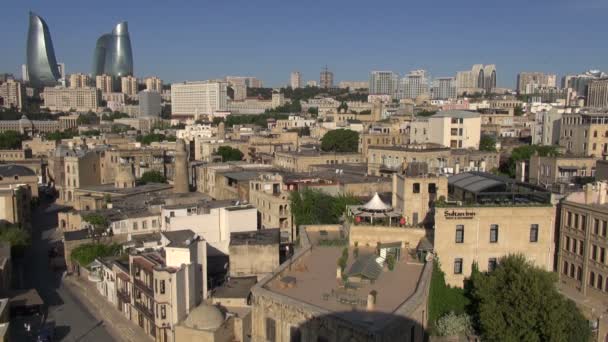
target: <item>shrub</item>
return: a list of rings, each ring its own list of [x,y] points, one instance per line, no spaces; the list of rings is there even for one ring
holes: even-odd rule
[[[437,320],[436,325],[436,331],[439,336],[452,336],[471,333],[472,331],[472,321],[470,316],[465,313],[461,314],[455,314],[454,312],[450,312]]]

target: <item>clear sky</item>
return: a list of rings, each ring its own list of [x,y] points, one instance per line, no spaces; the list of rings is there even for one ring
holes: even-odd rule
[[[560,74],[579,72],[592,68],[608,71],[608,51],[606,21],[608,0],[543,0],[483,1],[461,0],[392,1],[378,0],[371,1],[289,0],[272,1],[142,0],[106,0],[100,1],[78,0],[3,0],[0,9],[0,72],[11,72],[20,75],[20,65],[24,63],[29,9],[41,15],[49,25],[58,61],[66,63],[67,72],[91,72],[92,55],[96,40],[102,33],[109,32],[118,21],[128,20],[133,47],[135,74],[139,77],[157,75],[166,81],[200,80],[231,75],[256,76],[269,86],[287,85],[290,71],[299,70],[305,80],[318,80],[320,69],[326,65],[334,72],[336,80],[368,80],[369,70],[391,70],[403,74],[412,69],[425,68],[434,76],[454,76],[456,71],[469,69],[473,63],[497,64],[499,86],[514,87],[517,71],[543,71]]]

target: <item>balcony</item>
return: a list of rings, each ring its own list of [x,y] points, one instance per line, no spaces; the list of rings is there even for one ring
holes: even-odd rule
[[[117,296],[121,301],[125,303],[129,303],[131,302],[131,298],[130,295],[126,289],[118,289],[117,292]]]
[[[150,296],[153,296],[153,290],[151,286],[149,286],[144,282],[140,280],[135,278],[133,281],[134,286],[135,286],[140,290],[146,294]]]
[[[146,305],[140,302],[136,301],[135,301],[134,305],[137,310],[149,318],[149,319],[154,320],[154,313],[153,309],[151,309],[145,306]]]

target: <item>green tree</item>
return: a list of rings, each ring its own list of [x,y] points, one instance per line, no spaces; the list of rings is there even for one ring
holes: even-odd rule
[[[338,129],[327,132],[321,139],[321,150],[328,152],[357,152],[359,143],[359,133],[351,130],[345,129]]]
[[[494,136],[490,135],[481,135],[479,149],[481,151],[496,152],[496,139]]]
[[[346,209],[346,205],[351,205],[360,204],[361,202],[358,198],[348,195],[343,195],[335,197],[317,190],[305,189],[306,190],[292,192],[290,196],[290,207],[296,226],[312,224],[334,224],[339,223],[341,217]],[[323,202],[323,206],[318,204]]]
[[[99,122],[99,118],[95,113],[91,112],[87,112],[87,113],[80,114],[78,117],[77,122],[80,125],[91,125],[96,124]]]
[[[102,116],[102,120],[107,121],[113,121],[117,119],[125,118],[129,118],[129,116],[128,114],[116,111],[113,112],[108,114],[103,114]]]
[[[46,135],[46,139],[48,140],[59,141],[63,139],[70,139],[79,134],[76,130],[67,130],[65,131],[56,131],[51,133],[47,133]]]
[[[416,116],[428,117],[433,115],[437,113],[437,111],[427,110],[422,110],[418,112],[417,111]]]
[[[154,183],[166,183],[166,177],[162,175],[159,171],[153,170],[149,171],[147,171],[143,173],[139,181],[140,181],[141,184]]]
[[[98,243],[92,243],[88,244],[84,244],[77,247],[72,251],[71,255],[71,259],[79,263],[81,266],[86,267],[93,262],[96,258],[100,258],[119,255],[122,249],[120,245],[116,244],[107,245]]]
[[[5,227],[0,228],[0,241],[6,242],[10,244],[11,248],[11,253],[13,256],[22,255],[27,247],[30,243],[30,236],[29,232],[22,228],[16,225],[10,225]]]
[[[308,108],[307,112],[313,116],[314,117],[318,116],[318,107],[311,107],[309,108]]]
[[[558,148],[554,146],[526,145],[514,148],[510,156],[505,163],[500,166],[500,171],[505,174],[506,174],[512,178],[516,176],[516,166],[517,162],[521,161],[528,160],[537,152],[540,157],[549,156],[558,156],[559,154]]]
[[[166,139],[165,135],[156,133],[149,133],[151,134],[144,135],[140,135],[136,137],[136,141],[140,142],[145,145],[149,145],[154,142],[160,142]]]
[[[541,269],[533,265],[522,255],[513,255],[502,258],[494,271],[487,273],[480,274],[471,280],[472,307],[477,330],[483,340],[492,341],[588,341],[590,337],[590,329],[587,321],[573,302],[564,298],[557,290],[555,284],[557,279],[555,274]]]
[[[517,105],[514,109],[514,115],[517,116],[522,116],[524,114],[524,110],[522,106],[521,105]]]
[[[22,142],[25,138],[25,136],[18,132],[14,131],[7,131],[0,134],[0,149],[21,149],[22,145]]]
[[[222,161],[226,162],[229,161],[238,161],[242,160],[244,155],[243,154],[239,149],[230,147],[231,146],[220,146],[215,154],[216,155],[218,155],[222,157]]]

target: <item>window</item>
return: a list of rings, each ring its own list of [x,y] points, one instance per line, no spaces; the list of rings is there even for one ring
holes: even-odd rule
[[[563,266],[563,274],[566,275],[568,274],[568,262],[566,261],[564,261]]]
[[[161,294],[165,294],[165,280],[161,280],[160,283],[160,292]]]
[[[583,256],[584,247],[583,242],[584,244],[583,240],[579,240],[579,246],[578,251],[579,255]]]
[[[133,228],[133,230],[138,230],[138,224],[137,222],[133,222],[132,226]]]
[[[142,229],[147,229],[147,221],[142,221]]]
[[[600,246],[599,261],[604,264],[605,264],[605,248],[601,247]]]
[[[586,229],[586,217],[585,215],[581,215],[581,230],[584,232]]]
[[[530,242],[538,242],[539,225],[537,224],[532,224],[530,228]]]
[[[420,183],[414,183],[413,186],[413,193],[420,193]]]
[[[598,274],[597,276],[597,280],[596,284],[598,289],[601,290],[603,289],[603,279],[602,275]]]
[[[161,305],[161,311],[160,309],[161,313],[160,313],[161,315],[161,319],[166,319],[166,307],[165,305]]]
[[[596,286],[595,285],[595,274],[594,272],[590,272],[589,281],[589,285],[592,287]]]
[[[570,237],[566,236],[565,239],[565,249],[568,251],[570,251]]]
[[[156,228],[157,226],[157,220],[155,219],[153,219],[151,223],[152,227],[152,228]]]
[[[577,269],[577,279],[578,281],[582,281],[582,268],[580,265]],[[573,264],[572,266],[571,265],[572,269],[574,268]]]
[[[158,292],[158,281],[159,280],[155,279],[155,283],[154,286],[155,292]]]
[[[568,212],[567,215],[567,223],[568,227],[572,227],[572,212]]]
[[[608,227],[608,221],[602,221],[602,234],[600,234],[604,237],[608,236],[607,235]],[[607,145],[608,147],[608,144]]]
[[[461,258],[456,258],[454,261],[454,274],[462,274],[463,268],[463,259]]]
[[[276,324],[274,319],[270,318],[266,318],[266,341],[269,341],[274,342],[276,339]]]
[[[593,230],[595,235],[598,235],[599,233],[599,229],[600,223],[599,219],[594,219],[594,230]]]
[[[495,258],[489,258],[488,263],[488,271],[490,272],[496,269],[497,263],[497,259]]]
[[[573,278],[574,278],[575,267],[574,264],[570,264],[570,277]]]
[[[597,261],[597,258],[598,254],[597,256],[598,249],[596,245],[592,245],[592,250],[591,259],[595,261]]]
[[[291,327],[290,330],[290,342],[301,342],[301,332],[299,328],[297,327]]]
[[[580,215],[576,214],[574,216],[574,228],[578,229],[579,227],[579,216]]]
[[[434,183],[429,183],[428,186],[428,193],[431,194],[435,194],[436,192],[436,184]]]
[[[458,243],[463,243],[464,241],[464,225],[457,225],[456,227],[456,231],[455,242]]]
[[[498,232],[499,228],[498,225],[494,224],[493,223],[490,227],[490,243],[497,243],[498,241]]]

